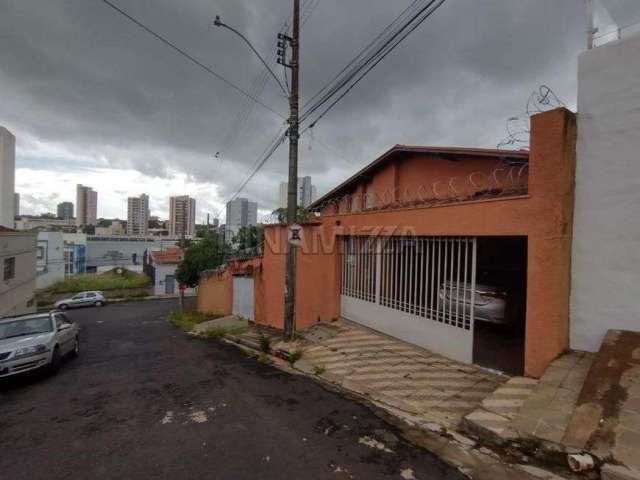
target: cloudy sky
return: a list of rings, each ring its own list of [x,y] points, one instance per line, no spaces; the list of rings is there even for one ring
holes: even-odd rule
[[[83,183],[99,190],[99,217],[126,217],[126,196],[150,194],[152,214],[167,216],[169,195],[188,194],[197,198],[199,220],[220,210],[282,125],[282,119],[261,106],[252,103],[225,84],[202,71],[99,0],[0,0],[0,122],[17,136],[16,188],[22,197],[22,213],[33,214],[54,210],[58,201],[75,201],[75,183]],[[586,45],[584,0],[447,0],[442,8],[400,46],[301,141],[300,174],[311,175],[321,194],[397,143],[494,147],[505,135],[505,119],[523,112],[529,94],[541,84],[549,85],[570,108],[575,108],[577,57]],[[273,81],[258,89],[264,70],[237,37],[211,25],[216,14],[243,32],[271,59],[276,35],[290,16],[291,0],[111,0],[248,92],[258,91],[260,100],[284,116],[288,103]],[[409,4],[411,0],[302,0],[308,17],[302,31],[302,100],[310,97]],[[243,191],[243,195],[258,201],[263,213],[276,207],[279,182],[287,178],[287,149],[282,147]],[[619,5],[637,0],[608,0]]]

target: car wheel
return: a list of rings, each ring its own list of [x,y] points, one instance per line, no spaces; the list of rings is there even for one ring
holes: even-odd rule
[[[71,353],[71,356],[74,357],[74,358],[79,356],[80,350],[80,343],[78,335],[77,337],[76,335],[74,343],[74,347]]]
[[[53,374],[54,374],[60,369],[61,359],[60,351],[58,346],[56,346],[53,351],[51,361],[49,365],[49,372]]]
[[[66,310],[68,309],[68,305],[66,304],[62,304],[57,307],[61,310]]]
[[[96,307],[101,307],[105,304],[101,301],[96,301],[95,304]]]

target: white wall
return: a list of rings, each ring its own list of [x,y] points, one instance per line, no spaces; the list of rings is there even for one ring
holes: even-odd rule
[[[585,52],[579,59],[578,105],[578,135],[575,216],[573,238],[571,310],[571,348],[596,352],[607,329],[640,330],[640,34]]]
[[[165,295],[165,279],[167,275],[173,275],[175,278],[175,273],[178,266],[177,264],[155,264],[155,276],[154,295]],[[196,294],[196,288],[189,288],[185,290],[185,296],[192,296]],[[174,279],[174,295],[179,295],[179,282]]]
[[[24,232],[0,232],[0,317],[34,312],[36,308],[34,296],[36,273],[36,234]],[[15,257],[15,277],[6,281],[4,279],[4,259]]]
[[[0,125],[0,225],[9,228],[14,228],[14,216],[15,210],[14,206],[15,178],[15,137],[5,128]]]
[[[36,289],[43,289],[48,287],[57,281],[64,280],[65,276],[64,247],[63,232],[39,232],[37,237],[38,243],[38,248],[42,257],[37,259],[37,270]]]

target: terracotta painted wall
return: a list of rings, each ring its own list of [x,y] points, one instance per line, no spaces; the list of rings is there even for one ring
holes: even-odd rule
[[[199,284],[198,293],[198,312],[220,315],[227,315],[231,314],[232,304],[231,277],[228,271],[220,274],[212,275],[201,279]]]
[[[416,235],[528,236],[528,262],[527,319],[525,362],[525,374],[536,377],[542,374],[550,362],[568,348],[568,305],[570,281],[570,254],[575,162],[575,138],[576,132],[575,115],[564,108],[533,116],[528,195],[511,198],[501,198],[441,205],[424,208],[419,207],[338,215],[323,214],[322,221],[326,228],[333,230],[335,235],[394,235],[407,230]],[[339,297],[337,269],[333,269],[334,276],[326,285],[333,285],[333,308],[339,311],[338,301]]]

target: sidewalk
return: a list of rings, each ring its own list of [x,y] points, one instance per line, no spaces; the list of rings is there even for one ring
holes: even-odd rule
[[[540,380],[512,379],[482,402],[482,406],[465,417],[462,427],[488,442],[498,445],[505,445],[526,442],[536,442],[539,448],[553,454],[589,453],[600,465],[603,480],[640,479],[640,370],[640,334],[631,332],[610,331],[597,354],[573,352],[564,355],[552,363]]]

